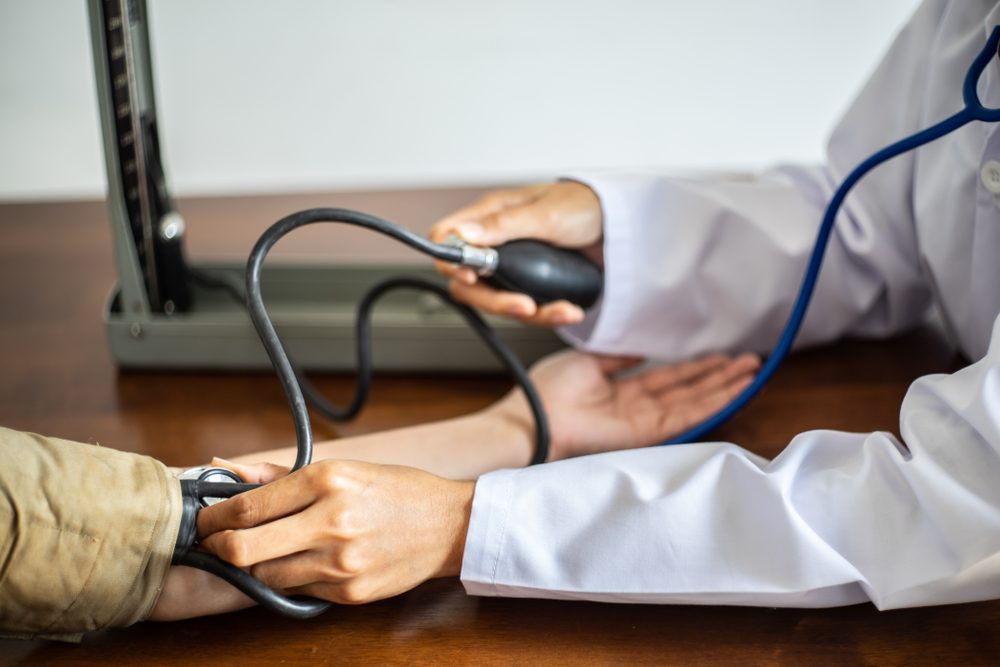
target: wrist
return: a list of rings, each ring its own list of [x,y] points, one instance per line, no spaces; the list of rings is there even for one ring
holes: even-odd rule
[[[205,571],[183,566],[171,566],[167,573],[161,593],[147,621],[171,621],[238,610],[252,606],[257,603],[225,581]]]
[[[447,506],[442,514],[445,518],[446,527],[443,543],[447,545],[448,551],[441,568],[435,576],[439,577],[452,576],[459,576],[461,572],[465,546],[471,515],[471,511],[475,488],[475,482],[469,481],[448,481],[449,488],[447,492]]]
[[[488,433],[490,442],[494,444],[497,450],[497,464],[493,469],[525,467],[530,464],[536,449],[536,425],[528,403],[520,389],[515,389],[506,396],[481,412],[480,419],[485,423],[481,425],[481,432]]]

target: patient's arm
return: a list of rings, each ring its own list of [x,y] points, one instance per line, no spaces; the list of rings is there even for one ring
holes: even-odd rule
[[[473,479],[490,470],[527,465],[534,447],[533,434],[520,427],[518,420],[492,407],[461,417],[364,435],[321,442],[315,445],[313,460],[342,459],[416,467],[450,479]],[[231,462],[246,464],[266,461],[283,466],[292,466],[296,455],[295,448],[283,448],[233,457]],[[216,460],[220,464],[225,465],[226,461]]]
[[[748,383],[758,366],[757,358],[746,356],[734,358],[718,355],[687,363],[661,367],[625,379],[614,377],[638,360],[614,359],[569,351],[556,354],[534,366],[531,375],[542,398],[551,429],[550,461],[607,450],[649,445],[680,432],[715,412]],[[477,413],[443,421],[320,443],[315,446],[314,460],[343,459],[416,467],[448,479],[471,480],[490,470],[528,465],[534,446],[534,424],[526,401],[517,389],[493,405]],[[192,568],[172,567],[164,591],[152,615],[153,620],[167,620],[228,611],[252,605],[251,601],[214,576]],[[296,457],[293,447],[235,457],[234,467],[249,482],[257,482],[260,469],[240,465],[263,460],[289,467]]]
[[[760,363],[755,356],[714,355],[693,361],[659,367],[624,378],[615,376],[638,363],[638,359],[599,356],[566,350],[548,357],[532,367],[531,376],[543,402],[551,431],[549,461],[612,450],[648,446],[679,433],[715,413],[750,382]],[[313,460],[342,459],[416,467],[448,479],[473,479],[491,470],[528,465],[534,449],[534,420],[522,392],[517,388],[501,400],[479,412],[453,419],[316,444]],[[292,447],[243,455],[232,460],[238,463],[268,462],[291,467],[296,455]]]

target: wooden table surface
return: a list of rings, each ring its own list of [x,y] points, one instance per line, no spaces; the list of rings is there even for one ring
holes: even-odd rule
[[[457,580],[438,580],[396,598],[360,607],[338,607],[311,621],[292,621],[255,609],[217,617],[164,624],[147,623],[88,635],[81,644],[0,641],[0,664],[347,664],[426,663],[527,664],[635,663],[676,664],[1000,664],[1000,601],[879,613],[870,604],[826,610],[626,605],[466,597]],[[0,205],[0,425],[150,454],[176,466],[293,443],[291,424],[280,388],[271,374],[118,372],[110,358],[100,318],[101,305],[115,277],[103,203]],[[751,408],[717,433],[764,455],[774,456],[795,433],[811,428],[897,431],[898,405],[911,379],[923,373],[948,371],[960,363],[933,329],[926,328],[890,341],[844,343],[794,356]],[[370,405],[353,425],[333,427],[316,422],[318,438],[363,432],[461,414],[488,404],[508,388],[503,378],[376,376]],[[232,231],[235,251],[240,253],[275,215],[313,204],[309,199],[284,198],[276,202],[188,202],[187,208],[206,218],[229,206],[230,216],[217,224],[218,244]],[[346,396],[353,380],[348,376],[325,376],[318,384],[333,397]],[[238,231],[231,223],[239,206],[248,214]],[[437,205],[446,210],[466,198],[457,197]],[[198,242],[211,253],[214,247],[207,236]],[[920,553],[899,553],[899,559],[920,558]]]

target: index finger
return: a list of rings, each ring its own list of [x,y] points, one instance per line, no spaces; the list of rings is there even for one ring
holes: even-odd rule
[[[264,562],[309,550],[322,545],[322,534],[313,529],[317,523],[317,518],[309,515],[314,511],[308,509],[300,513],[290,515],[286,518],[243,530],[225,530],[211,534],[200,543],[202,547],[226,561],[239,567],[248,567]]]
[[[487,216],[502,210],[503,204],[496,200],[486,198],[456,211],[441,219],[432,226],[429,232],[429,237],[433,242],[442,243],[448,235],[454,233],[459,236],[458,227],[464,222],[477,222]]]
[[[306,483],[306,478],[297,472],[277,480],[259,488],[249,491],[203,509],[197,515],[197,534],[202,537],[224,530],[249,528],[281,518],[302,510],[314,501],[315,495]]]
[[[431,240],[440,243],[463,222],[478,222],[483,218],[497,213],[508,208],[525,205],[535,200],[549,187],[545,184],[538,184],[504,190],[498,190],[485,195],[475,202],[446,216],[433,225],[429,234]]]

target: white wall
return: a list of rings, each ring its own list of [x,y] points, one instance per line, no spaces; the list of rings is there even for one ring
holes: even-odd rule
[[[266,0],[149,0],[161,121],[168,170],[175,190],[182,195],[494,183],[537,178],[584,166],[753,167],[780,160],[819,160],[825,132],[869,73],[917,0],[761,0],[755,1],[545,0],[363,0],[274,2]],[[84,0],[0,0],[0,199],[103,197],[104,177]]]

